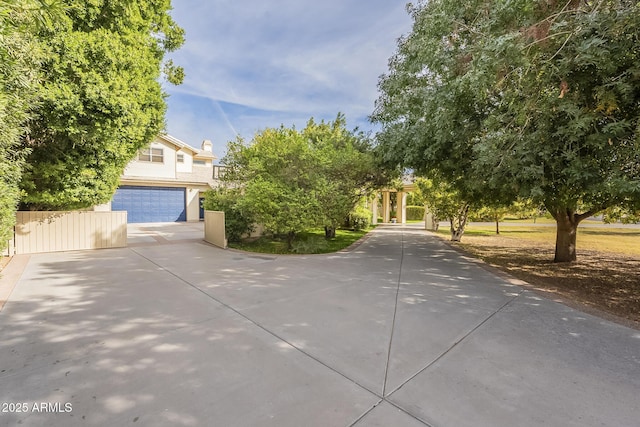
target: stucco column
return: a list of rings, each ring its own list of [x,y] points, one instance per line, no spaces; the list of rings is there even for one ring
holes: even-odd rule
[[[399,223],[405,224],[406,222],[406,207],[407,193],[402,191],[398,193],[398,215]]]
[[[377,224],[378,216],[378,197],[379,197],[378,193],[375,193],[372,199],[372,219],[371,224],[373,225]]]
[[[383,196],[382,200],[383,220],[384,223],[389,223],[390,221],[390,192],[385,190],[382,194]]]

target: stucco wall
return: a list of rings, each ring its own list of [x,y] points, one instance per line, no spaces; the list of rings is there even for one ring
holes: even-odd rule
[[[200,211],[199,198],[200,190],[196,188],[191,188],[187,187],[186,191],[187,205],[186,207],[187,221],[190,222],[200,221]]]
[[[205,211],[205,241],[219,247],[223,248],[227,248],[227,241],[225,231],[225,216],[224,212],[214,211]]]
[[[176,160],[176,171],[178,175],[182,173],[191,173],[193,165],[193,157],[191,153],[186,150],[182,150],[177,151],[176,156],[178,154],[182,154],[185,160],[181,163],[177,162],[177,157]]]
[[[159,179],[176,179],[176,150],[173,145],[159,141],[154,141],[150,146],[150,148],[163,148],[163,163],[147,162],[136,160],[131,161],[124,171],[124,176],[147,177],[151,177]]]
[[[177,179],[183,181],[208,183],[206,184],[213,185],[213,170],[212,166],[204,166],[194,165],[191,173],[183,173],[179,172],[177,175]]]

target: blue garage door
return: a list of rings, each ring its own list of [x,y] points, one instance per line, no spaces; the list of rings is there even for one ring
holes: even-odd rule
[[[165,222],[186,221],[186,200],[184,188],[159,187],[123,186],[117,189],[112,201],[112,211],[125,210],[128,212],[127,219],[129,223],[156,222]]]

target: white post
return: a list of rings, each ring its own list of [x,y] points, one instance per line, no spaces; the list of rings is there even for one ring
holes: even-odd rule
[[[384,191],[383,192],[383,201],[382,205],[383,213],[383,222],[388,223],[390,222],[390,192],[386,190]]]
[[[371,224],[373,225],[377,224],[378,216],[378,193],[375,193],[372,199],[372,219]]]
[[[406,223],[406,209],[407,193],[405,192],[399,192],[398,195],[398,211],[399,221],[402,225]]]

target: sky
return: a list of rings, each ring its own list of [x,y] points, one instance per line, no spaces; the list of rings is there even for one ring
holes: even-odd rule
[[[345,113],[348,128],[374,132],[376,127],[368,121],[378,95],[377,83],[380,76],[388,71],[388,60],[396,50],[398,38],[410,32],[412,23],[402,0],[173,0],[172,18],[186,31],[186,41],[182,48],[166,57],[185,69],[186,76],[182,86],[163,85],[169,95],[166,122],[167,133],[198,149],[204,139],[212,140],[214,153],[221,158],[224,154],[227,142],[240,136],[249,142],[259,130],[282,125],[302,129],[312,116],[316,121],[334,119],[339,112]]]

